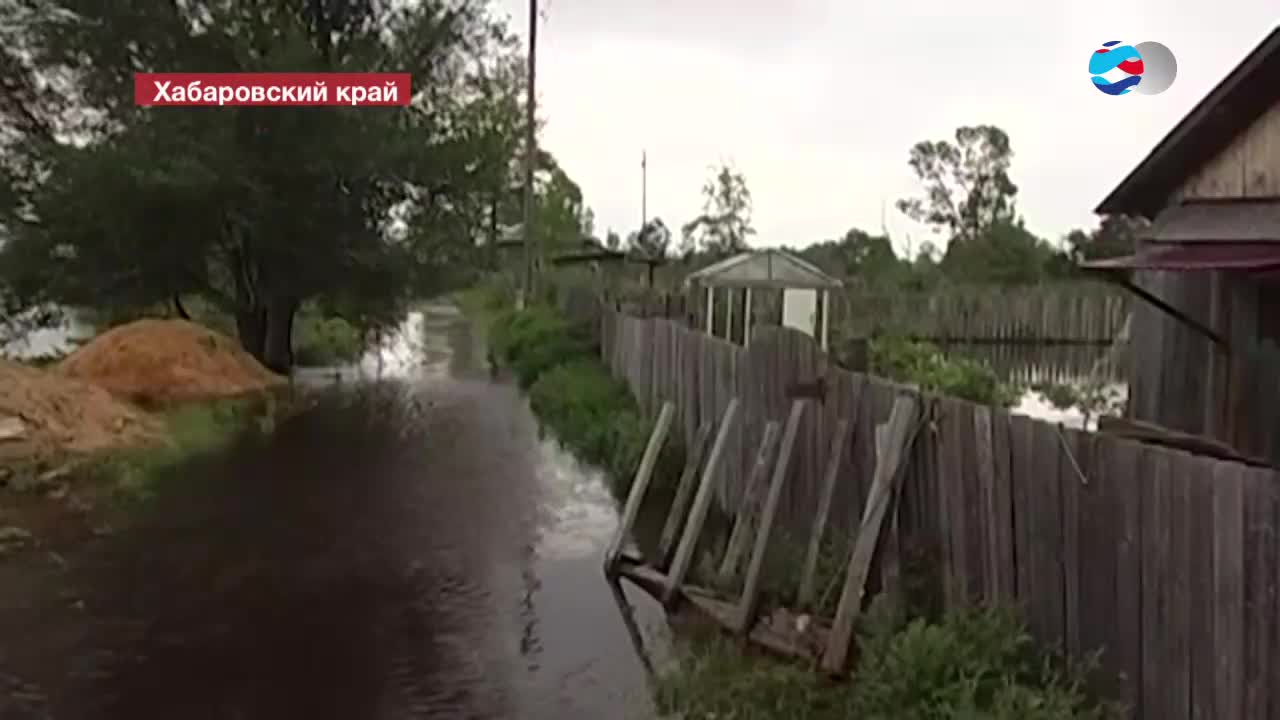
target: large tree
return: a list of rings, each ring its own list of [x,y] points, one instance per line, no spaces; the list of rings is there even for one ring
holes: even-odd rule
[[[7,288],[24,302],[99,303],[103,298],[141,306],[195,292],[235,317],[241,343],[274,369],[289,367],[293,314],[303,301],[316,297],[370,323],[391,321],[409,298],[459,275],[446,270],[471,259],[478,239],[493,228],[497,205],[507,194],[520,123],[515,48],[505,26],[491,19],[484,2],[429,0],[399,5],[376,0],[190,0],[172,3],[103,3],[92,0],[45,0],[0,8],[0,26],[21,28],[22,46],[4,56],[7,69],[19,74],[0,85],[0,136],[40,140],[28,154],[5,165],[8,190],[0,219],[10,236],[2,259]],[[131,103],[133,72],[380,71],[411,71],[415,93],[409,108],[138,108]],[[23,100],[37,90],[56,97],[31,104]]]
[[[1122,215],[1109,215],[1103,217],[1098,227],[1090,231],[1076,229],[1067,234],[1065,240],[1071,259],[1076,262],[1114,257],[1132,254],[1135,250],[1139,236],[1150,225],[1145,219]]]
[[[921,141],[910,150],[909,163],[923,185],[924,197],[902,199],[897,202],[898,209],[915,221],[931,226],[936,232],[945,233],[949,242],[965,242],[981,236],[995,225],[1016,221],[1015,201],[1018,189],[1008,175],[1013,154],[1008,135],[998,127],[987,125],[959,127],[955,132],[954,140]]]
[[[714,257],[723,257],[746,250],[748,238],[756,233],[752,225],[753,202],[744,174],[728,163],[722,163],[718,168],[714,168],[712,177],[707,180],[702,190],[704,204],[702,213],[682,227],[685,250],[702,252]]]
[[[664,222],[659,216],[649,220],[637,231],[629,235],[627,243],[629,251],[638,257],[648,259],[658,259],[666,256],[670,247],[671,233]]]

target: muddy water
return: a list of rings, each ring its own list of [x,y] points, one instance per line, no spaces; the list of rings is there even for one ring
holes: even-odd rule
[[[435,305],[407,319],[403,343],[385,349],[382,383],[347,383],[327,389],[318,407],[282,425],[273,437],[175,472],[174,488],[138,528],[116,539],[98,562],[99,581],[85,599],[95,626],[84,648],[68,665],[79,680],[55,706],[55,717],[125,719],[278,718],[498,718],[559,720],[653,718],[645,665],[600,568],[601,554],[617,523],[614,504],[599,473],[578,463],[540,433],[521,395],[511,387],[492,383],[475,363],[474,340],[454,308]],[[660,611],[646,598],[628,589],[643,640],[651,649],[662,643]]]

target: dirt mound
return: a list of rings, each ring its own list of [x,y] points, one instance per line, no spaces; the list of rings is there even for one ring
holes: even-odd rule
[[[156,441],[163,437],[163,429],[157,420],[90,383],[0,359],[0,458],[60,451],[89,452]]]
[[[147,405],[159,405],[176,402],[233,397],[264,390],[282,383],[284,379],[268,370],[242,349],[237,342],[198,324],[182,320],[144,319],[116,327],[96,337],[59,363],[57,370],[65,375],[91,382],[119,396]]]

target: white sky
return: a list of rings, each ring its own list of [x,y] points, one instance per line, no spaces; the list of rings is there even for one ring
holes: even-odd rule
[[[755,201],[756,244],[797,246],[841,235],[850,227],[879,231],[882,214],[899,250],[931,237],[893,209],[893,202],[919,188],[906,163],[909,146],[922,139],[950,138],[959,125],[995,124],[1009,132],[1015,153],[1012,176],[1020,188],[1020,208],[1033,231],[1055,241],[1072,228],[1096,224],[1091,210],[1185,113],[1280,21],[1277,0],[1135,0],[1108,4],[1013,0],[539,0],[546,17],[539,30],[539,99],[547,125],[541,140],[582,187],[602,235],[610,226],[624,235],[640,224],[640,151],[649,156],[648,209],[675,230],[698,212],[709,165],[729,158],[744,172]],[[1090,87],[1087,59],[1101,41],[1162,41],[1178,58],[1178,77],[1169,91],[1157,96],[1107,96]],[[524,36],[529,0],[499,0]]]

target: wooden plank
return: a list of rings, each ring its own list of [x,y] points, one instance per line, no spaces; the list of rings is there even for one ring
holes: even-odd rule
[[[1076,482],[1076,557],[1080,559],[1073,568],[1076,580],[1076,620],[1073,628],[1079,653],[1102,652],[1103,672],[1098,674],[1093,690],[1102,697],[1114,697],[1119,691],[1115,678],[1119,675],[1116,637],[1125,630],[1117,622],[1117,581],[1118,542],[1116,534],[1120,514],[1114,486],[1117,479],[1128,482],[1130,478],[1113,476],[1108,465],[1111,439],[1088,433],[1078,433],[1074,438],[1077,444],[1076,459],[1087,482]]]
[[[779,424],[775,421],[771,421],[766,424],[750,474],[749,478],[741,498],[724,557],[718,573],[721,579],[727,581],[735,575],[752,534],[752,530],[759,512],[765,482],[773,455],[774,446],[778,439]]]
[[[1245,608],[1246,663],[1244,717],[1276,717],[1280,709],[1280,685],[1275,680],[1280,671],[1280,645],[1276,642],[1280,624],[1277,614],[1277,578],[1280,562],[1276,520],[1280,507],[1276,472],[1270,470],[1253,469],[1248,472],[1245,490]]]
[[[992,486],[990,512],[990,534],[994,597],[1001,604],[1007,607],[1016,603],[1015,523],[1012,493],[1011,438],[1010,413],[1001,409],[992,409],[990,417],[990,430],[992,454]]]
[[[996,499],[995,458],[992,434],[992,408],[984,406],[978,406],[973,409],[973,441],[975,460],[974,474],[982,510],[982,527],[991,530],[997,530],[996,525],[1004,515],[1000,510]],[[982,591],[982,600],[987,603],[994,603],[1000,595],[999,587],[1000,565],[999,551],[995,539],[996,532],[986,532],[984,536],[983,548],[986,569]]]
[[[1163,686],[1165,671],[1163,661],[1168,655],[1162,639],[1165,628],[1167,599],[1163,593],[1164,577],[1168,565],[1167,552],[1169,545],[1167,534],[1169,504],[1163,480],[1168,476],[1167,454],[1151,448],[1143,448],[1141,452],[1140,474],[1136,481],[1142,488],[1141,552],[1142,556],[1142,685],[1139,706],[1142,710],[1142,717],[1157,720],[1172,716],[1166,712],[1168,705]]]
[[[610,578],[615,577],[619,551],[631,533],[653,473],[659,454],[664,443],[674,414],[673,403],[665,402],[656,421],[632,484],[618,528],[605,556],[605,572]]]
[[[790,469],[790,463],[806,401],[796,399],[793,403],[783,434],[768,493],[761,517],[737,613],[737,630],[745,633],[753,623],[757,611],[764,561],[778,508],[782,489]]]
[[[900,477],[899,468],[908,450],[919,407],[917,399],[909,395],[902,395],[897,399],[889,420],[888,452],[878,460],[868,503],[870,511],[858,534],[846,573],[845,581],[829,641],[823,655],[822,668],[830,673],[841,673],[847,661],[854,624],[860,611],[872,556],[880,534],[881,525]]]
[[[943,399],[939,401],[938,466],[940,489],[940,509],[944,518],[947,539],[945,548],[948,553],[948,571],[945,577],[946,601],[948,608],[962,607],[968,604],[970,570],[967,528],[969,524],[965,509],[964,466],[964,447],[966,430],[972,431],[972,420],[964,418],[967,408],[961,400]]]
[[[1216,718],[1244,718],[1245,644],[1244,629],[1245,602],[1244,529],[1245,511],[1244,502],[1245,468],[1239,464],[1219,463],[1213,468],[1214,500],[1212,508],[1214,519],[1213,564],[1214,611],[1213,630],[1216,657],[1215,684]]]
[[[1072,656],[1078,656],[1082,653],[1080,633],[1080,552],[1079,511],[1081,488],[1089,483],[1089,478],[1084,475],[1084,469],[1091,465],[1091,458],[1082,455],[1092,449],[1085,442],[1085,433],[1058,425],[1057,430],[1061,447],[1058,470],[1061,505],[1062,540],[1063,616],[1064,649]]]
[[[1143,514],[1142,449],[1138,444],[1100,436],[1099,443],[1100,464],[1107,468],[1096,481],[1105,484],[1114,503],[1116,521],[1114,619],[1116,630],[1112,646],[1104,657],[1104,663],[1114,662],[1119,686],[1115,697],[1130,707],[1138,707],[1142,697],[1143,671],[1143,534],[1142,524]]]
[[[1192,457],[1183,462],[1188,466],[1186,487],[1188,512],[1188,525],[1183,532],[1188,536],[1187,573],[1191,581],[1188,588],[1188,666],[1189,686],[1188,713],[1193,720],[1210,720],[1216,717],[1215,684],[1216,655],[1214,630],[1215,600],[1214,585],[1203,580],[1213,577],[1213,538],[1215,534],[1213,470],[1215,463],[1210,458]]]
[[[797,602],[801,609],[811,609],[817,563],[831,508],[845,447],[849,442],[849,421],[843,418],[837,422],[830,443],[817,512],[813,524],[802,570]]]
[[[1030,624],[1038,641],[1050,646],[1061,646],[1064,640],[1065,623],[1064,612],[1065,589],[1062,566],[1063,542],[1059,469],[1062,448],[1057,426],[1036,420],[1033,424],[1033,443],[1032,469],[1027,479],[1029,486],[1029,511],[1026,518],[1029,526],[1031,544],[1029,558],[1034,579],[1034,595],[1025,599],[1030,605]]]
[[[705,422],[697,429],[697,434],[687,455],[686,460],[669,513],[660,537],[657,562],[660,567],[666,567],[670,560],[670,555],[673,550],[676,537],[682,527],[687,507],[693,496],[694,484],[706,451],[712,428],[710,422]]]
[[[671,605],[677,596],[680,586],[684,583],[714,495],[717,473],[728,435],[737,417],[738,403],[737,398],[732,398],[726,407],[718,428],[717,435],[703,472],[701,481],[687,522],[667,577],[667,588],[664,594],[664,604]]]

